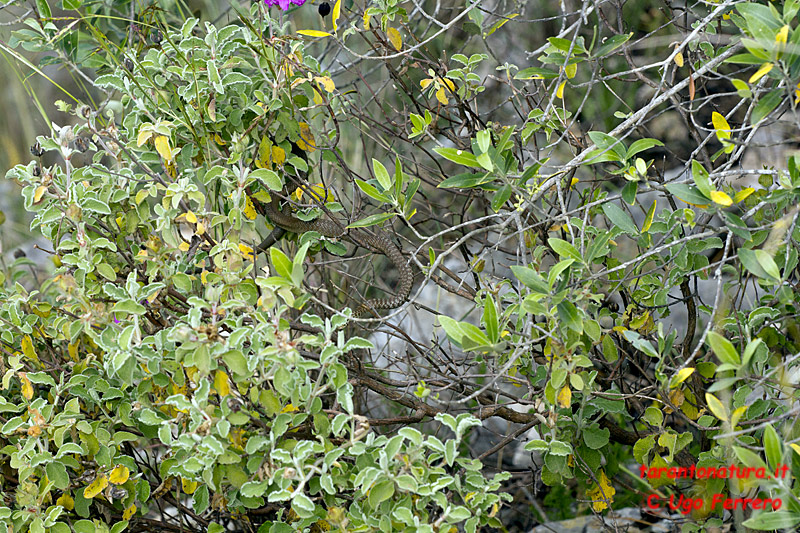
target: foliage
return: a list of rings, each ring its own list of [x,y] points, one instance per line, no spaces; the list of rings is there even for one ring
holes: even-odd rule
[[[60,18],[41,0],[36,12],[2,49],[37,74],[49,63],[62,64],[92,81],[92,89],[57,105],[73,118],[37,139],[33,161],[9,170],[32,216],[31,227],[51,244],[56,270],[29,278],[22,258],[4,272],[0,286],[2,373],[0,411],[1,531],[246,530],[432,531],[510,527],[503,506],[513,488],[543,481],[557,514],[601,512],[656,491],[703,499],[687,529],[711,527],[729,519],[758,530],[800,525],[796,423],[798,215],[800,166],[786,153],[777,167],[753,168],[748,160],[766,134],[799,127],[800,59],[796,1],[699,3],[661,23],[626,19],[620,4],[588,4],[530,42],[532,53],[499,63],[501,39],[534,23],[526,14],[451,1],[455,14],[393,0],[333,6],[329,26],[306,24],[258,3],[232,12],[230,25],[201,21],[170,5],[148,7],[127,30],[108,3],[64,3],[78,15]],[[277,242],[264,207],[276,198],[303,220],[336,220],[342,227],[394,231],[421,286],[410,302],[385,317],[355,320],[348,308],[390,285],[388,261],[369,249],[371,261],[352,261],[345,243],[311,230]],[[789,477],[697,480],[688,484],[662,479],[622,481],[634,462],[649,466],[791,468]],[[521,477],[491,470],[494,454],[534,427],[539,434],[523,447],[540,459],[541,468]],[[718,495],[781,498],[783,509],[749,510],[732,517],[710,503]],[[492,417],[507,421],[506,437],[478,452],[473,429]],[[436,284],[458,304],[432,310],[424,296]],[[403,351],[379,346],[368,326],[405,341]],[[437,325],[433,339],[402,318],[414,315]],[[664,117],[683,140],[653,132]],[[35,64],[18,50],[53,52]],[[670,48],[647,43],[682,32]]]

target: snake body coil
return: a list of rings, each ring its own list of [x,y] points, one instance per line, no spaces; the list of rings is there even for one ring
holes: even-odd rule
[[[389,238],[382,235],[374,235],[365,231],[357,229],[344,230],[338,225],[330,220],[320,219],[309,221],[303,221],[287,213],[281,208],[279,201],[273,193],[271,202],[264,205],[266,213],[275,225],[294,233],[301,233],[309,231],[315,231],[329,238],[345,238],[354,244],[385,255],[395,265],[399,273],[399,282],[396,293],[393,297],[369,299],[358,307],[354,313],[355,317],[363,316],[373,310],[382,309],[392,309],[398,307],[408,300],[413,285],[413,274],[402,253],[399,249]]]

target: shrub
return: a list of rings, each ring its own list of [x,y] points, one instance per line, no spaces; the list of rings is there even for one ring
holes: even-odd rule
[[[3,49],[39,74],[48,62],[64,65],[93,82],[87,94],[58,106],[72,118],[36,140],[33,160],[6,173],[20,186],[32,228],[51,244],[56,269],[42,280],[27,277],[24,258],[5,270],[0,287],[2,382],[0,404],[0,461],[3,471],[0,531],[238,530],[445,531],[509,527],[501,508],[514,487],[540,481],[575,500],[566,506],[571,514],[604,513],[616,502],[637,502],[651,494],[691,495],[696,529],[718,525],[729,516],[713,496],[779,499],[783,509],[747,509],[734,520],[754,529],[792,527],[800,523],[795,475],[759,479],[641,480],[632,467],[742,467],[795,470],[796,278],[800,169],[792,156],[784,168],[748,168],[743,161],[760,132],[784,117],[796,128],[800,32],[792,29],[798,9],[792,2],[696,4],[686,13],[692,24],[673,48],[636,56],[663,30],[646,22],[644,3],[635,22],[603,6],[555,15],[565,22],[521,65],[499,62],[500,36],[528,29],[526,16],[455,3],[456,15],[409,13],[395,0],[365,6],[334,4],[326,31],[293,29],[289,17],[256,3],[227,26],[184,16],[170,5],[148,8],[126,29],[109,4],[71,2],[77,16],[55,18],[45,0]],[[539,435],[523,448],[541,457],[541,470],[513,478],[482,462],[534,427]],[[509,423],[504,438],[472,451],[472,429],[492,417]],[[407,275],[413,268],[417,290],[394,306],[374,303]],[[435,284],[458,299],[450,313],[426,305],[425,293]],[[378,328],[407,342],[402,354],[381,346],[364,328]],[[660,117],[682,133],[681,144],[651,133]],[[411,316],[436,317],[434,337],[410,325]],[[35,66],[17,48],[50,53]],[[653,91],[631,90],[630,75]],[[393,258],[388,246],[403,248],[403,261]],[[681,29],[677,16],[664,25]]]

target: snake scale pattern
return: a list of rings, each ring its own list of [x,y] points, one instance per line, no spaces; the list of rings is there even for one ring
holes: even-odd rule
[[[354,317],[360,317],[378,309],[392,309],[400,306],[408,300],[412,288],[413,280],[412,271],[399,248],[387,237],[382,235],[374,235],[363,230],[355,229],[344,230],[341,226],[329,220],[323,219],[318,219],[311,221],[303,221],[286,212],[281,206],[277,195],[273,194],[270,203],[264,205],[264,209],[269,217],[273,224],[293,233],[301,233],[309,231],[315,231],[329,238],[341,238],[346,239],[356,245],[387,256],[399,272],[399,281],[396,293],[393,297],[368,299],[354,311]]]

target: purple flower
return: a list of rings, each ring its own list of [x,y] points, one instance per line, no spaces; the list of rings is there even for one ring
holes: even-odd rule
[[[302,6],[306,0],[264,0],[267,6],[271,7],[276,5],[280,7],[283,11],[287,11],[292,3],[293,4],[298,6]]]

